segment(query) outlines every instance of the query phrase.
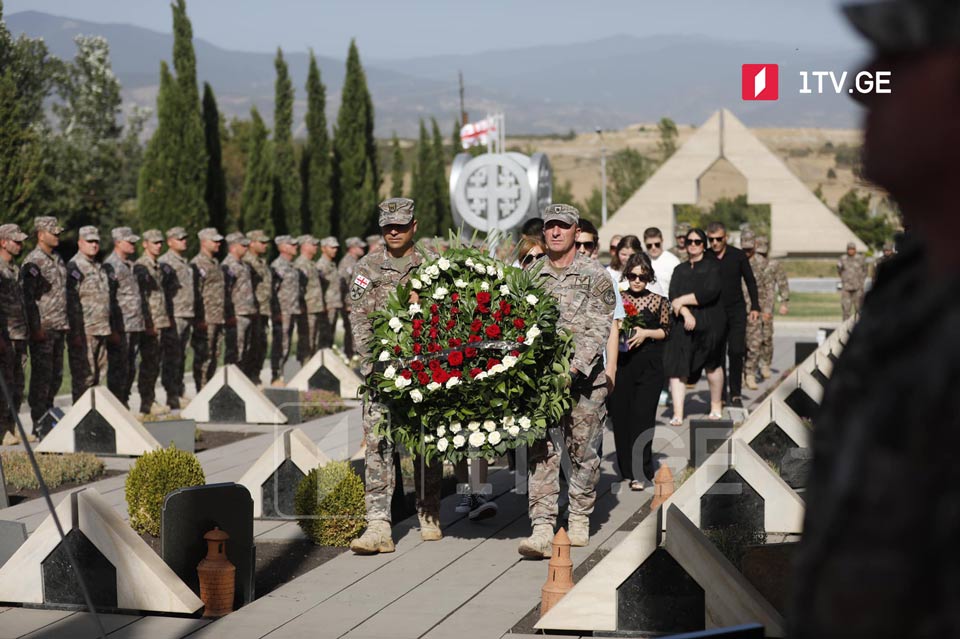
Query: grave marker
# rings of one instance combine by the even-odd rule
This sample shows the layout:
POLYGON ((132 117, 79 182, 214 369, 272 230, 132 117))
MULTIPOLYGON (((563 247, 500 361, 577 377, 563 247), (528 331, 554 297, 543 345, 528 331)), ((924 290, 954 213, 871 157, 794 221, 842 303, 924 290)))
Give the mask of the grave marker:
POLYGON ((325 348, 316 353, 287 384, 287 388, 295 388, 301 391, 320 389, 338 393, 342 398, 357 399, 363 382, 354 370, 339 356, 331 349, 325 348))
POLYGON ((229 364, 219 368, 207 384, 181 413, 182 417, 192 419, 198 422, 281 424, 286 423, 287 418, 242 372, 235 364, 229 364))
POLYGON ((238 482, 246 487, 253 499, 253 512, 255 518, 272 518, 289 519, 295 516, 294 500, 296 489, 300 481, 313 469, 325 465, 330 459, 302 430, 294 428, 285 430, 254 463, 238 482))
POLYGON ((27 531, 24 523, 17 521, 0 520, 0 567, 2 567, 6 562, 20 547, 27 540, 27 531))

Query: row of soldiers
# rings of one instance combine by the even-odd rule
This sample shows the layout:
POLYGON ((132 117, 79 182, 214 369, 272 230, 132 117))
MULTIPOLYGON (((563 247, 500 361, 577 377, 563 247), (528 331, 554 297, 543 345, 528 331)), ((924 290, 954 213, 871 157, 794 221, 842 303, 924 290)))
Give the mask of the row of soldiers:
MULTIPOLYGON (((188 235, 183 227, 143 232, 141 257, 135 258, 140 237, 127 226, 111 230, 112 252, 100 261, 101 238, 98 228, 86 225, 78 230, 78 252, 66 264, 56 250, 63 230, 55 217, 37 217, 34 222, 37 244, 18 267, 16 260, 28 236, 15 224, 0 225, 0 369, 15 408, 19 408, 24 392, 24 373, 29 353, 31 378, 28 401, 35 426, 51 407, 62 382, 64 345, 68 353, 74 401, 104 378, 110 391, 127 407, 139 367, 140 412, 156 414, 180 408, 185 399, 184 376, 187 348, 192 345, 194 382, 198 391, 211 379, 219 361, 221 343, 225 342, 224 362, 237 364, 256 383, 267 357, 268 331, 272 331, 271 371, 273 384, 283 384, 282 372, 297 330, 297 359, 304 363, 318 349, 331 346, 338 319, 344 324, 346 355, 353 356, 347 289, 357 262, 367 247, 377 249, 381 236, 347 238, 347 255, 337 264, 338 239, 282 235, 273 239, 280 255, 269 265, 266 260, 270 239, 264 231, 234 232, 224 238, 214 227, 198 232, 200 252, 189 261, 186 255, 188 235), (167 394, 167 409, 155 402, 155 387, 159 377, 167 394), (221 262, 217 257, 225 240, 228 254, 221 262)), ((12 411, 3 403, 0 423, 6 441, 14 440, 12 411)))

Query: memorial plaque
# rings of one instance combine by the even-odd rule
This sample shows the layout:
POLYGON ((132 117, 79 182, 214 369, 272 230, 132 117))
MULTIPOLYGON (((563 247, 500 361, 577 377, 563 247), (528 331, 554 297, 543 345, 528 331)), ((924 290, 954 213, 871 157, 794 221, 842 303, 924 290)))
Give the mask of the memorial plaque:
POLYGON ((151 422, 144 422, 143 426, 164 448, 173 445, 177 449, 187 452, 194 453, 196 444, 196 421, 189 420, 171 420, 151 422))
POLYGON ((290 518, 295 516, 295 495, 299 484, 306 476, 291 459, 286 459, 262 485, 262 518, 290 518))
POLYGON ((99 412, 94 409, 89 411, 81 420, 74 429, 74 451, 98 454, 116 454, 116 431, 99 412))
POLYGON ((59 407, 54 406, 47 411, 41 418, 38 423, 34 425, 33 433, 37 438, 42 440, 56 425, 64 417, 64 411, 59 407))
POLYGON ((786 398, 785 403, 789 408, 795 412, 797 416, 803 419, 813 420, 819 410, 819 405, 804 391, 800 388, 797 388, 786 398))
POLYGON ((209 421, 213 422, 232 423, 246 423, 246 405, 244 400, 228 385, 223 385, 209 401, 209 421))
POLYGON ((657 548, 626 580, 617 587, 617 630, 625 632, 672 633, 703 630, 706 624, 704 591, 664 548, 657 548))
POLYGON ((117 585, 117 572, 114 566, 78 528, 72 528, 52 552, 45 557, 41 563, 44 603, 85 606, 86 603, 75 572, 79 571, 84 577, 84 581, 94 604, 99 607, 118 608, 117 585), (77 566, 72 566, 66 549, 68 545, 77 566))
POLYGON ((300 391, 292 388, 272 387, 264 387, 262 391, 266 398, 279 408, 282 413, 287 417, 287 425, 292 425, 302 423, 300 391))
POLYGON ((766 462, 780 472, 781 466, 781 461, 788 450, 797 447, 796 443, 774 422, 770 422, 750 443, 750 447, 766 462))
POLYGON ((690 419, 689 442, 690 449, 689 464, 696 469, 713 453, 721 447, 723 443, 729 439, 733 431, 733 422, 729 420, 690 419))
POLYGON ((309 384, 309 388, 333 392, 340 396, 341 390, 340 381, 330 370, 322 366, 310 377, 309 384))
POLYGON ((14 554, 27 539, 27 531, 24 523, 17 521, 12 521, 0 520, 0 568, 14 554))
POLYGON ((764 531, 764 500, 754 488, 747 483, 735 469, 730 468, 700 497, 700 530, 733 527, 732 526, 764 531))
POLYGON ((795 343, 795 364, 798 365, 807 359, 818 347, 817 342, 799 341, 795 343))
POLYGON ((164 562, 199 596, 197 565, 207 555, 207 545, 202 536, 217 526, 231 537, 226 543, 228 560, 236 567, 234 608, 239 608, 254 599, 254 571, 253 502, 248 490, 239 484, 221 483, 179 489, 167 495, 164 502, 161 521, 161 555, 164 562))

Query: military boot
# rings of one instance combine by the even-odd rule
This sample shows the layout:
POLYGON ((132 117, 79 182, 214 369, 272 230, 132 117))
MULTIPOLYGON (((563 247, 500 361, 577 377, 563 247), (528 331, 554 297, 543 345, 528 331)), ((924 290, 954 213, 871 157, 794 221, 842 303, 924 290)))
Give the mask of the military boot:
POLYGON ((532 535, 521 542, 517 550, 523 557, 535 559, 550 558, 552 554, 552 550, 553 526, 549 524, 534 524, 532 535))
POLYGON ((758 390, 758 385, 756 381, 756 377, 754 373, 749 373, 744 376, 744 384, 747 389, 754 390, 758 390))
POLYGON ((589 517, 584 515, 570 514, 568 518, 568 528, 567 532, 572 546, 580 547, 587 546, 589 542, 590 528, 589 517))
POLYGON ((420 524, 421 539, 425 541, 436 541, 442 539, 442 533, 439 524, 439 518, 437 514, 431 513, 418 513, 418 517, 420 524))
POLYGON ((366 555, 380 553, 387 553, 396 551, 392 536, 390 522, 383 520, 375 520, 368 523, 366 530, 362 536, 350 542, 350 548, 355 554, 366 555))
POLYGON ((772 376, 772 372, 769 365, 763 365, 761 369, 761 375, 763 379, 768 379, 772 376))

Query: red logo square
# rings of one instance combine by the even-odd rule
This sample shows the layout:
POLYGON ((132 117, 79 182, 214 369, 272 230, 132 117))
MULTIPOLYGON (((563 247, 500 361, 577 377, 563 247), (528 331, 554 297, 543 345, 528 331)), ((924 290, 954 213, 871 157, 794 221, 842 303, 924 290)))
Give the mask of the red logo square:
POLYGON ((742 99, 746 101, 761 100, 778 100, 778 64, 742 64, 742 99))

